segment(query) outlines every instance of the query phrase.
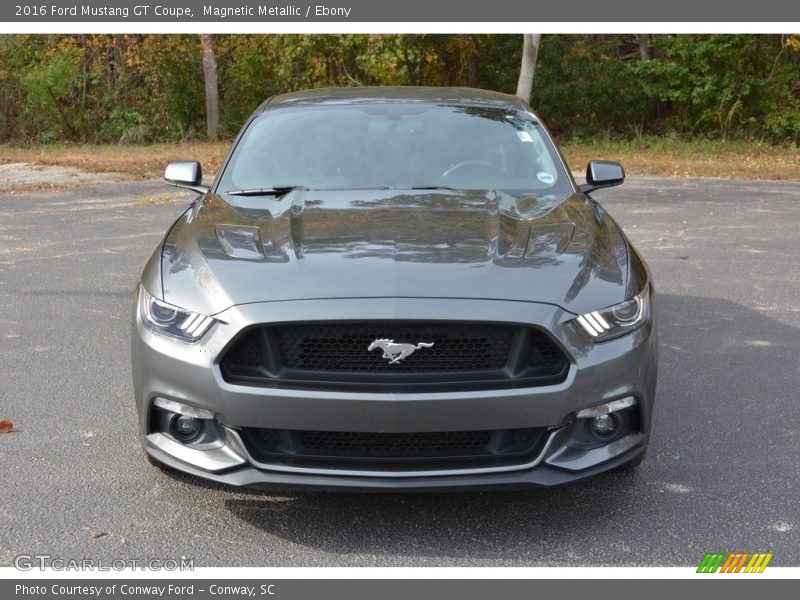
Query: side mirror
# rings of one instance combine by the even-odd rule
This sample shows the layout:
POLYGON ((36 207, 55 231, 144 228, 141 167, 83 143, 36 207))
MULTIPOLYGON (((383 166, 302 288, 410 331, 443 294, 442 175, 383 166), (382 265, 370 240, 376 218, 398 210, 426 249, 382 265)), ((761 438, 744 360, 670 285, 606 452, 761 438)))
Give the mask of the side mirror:
POLYGON ((167 164, 164 174, 164 179, 167 184, 192 190, 202 194, 208 192, 210 187, 202 185, 202 169, 200 163, 196 161, 173 161, 167 164))
POLYGON ((613 161, 592 160, 587 164, 586 177, 587 184, 579 186, 579 190, 584 193, 588 193, 598 189, 620 185, 624 182, 625 176, 624 170, 621 164, 613 161))

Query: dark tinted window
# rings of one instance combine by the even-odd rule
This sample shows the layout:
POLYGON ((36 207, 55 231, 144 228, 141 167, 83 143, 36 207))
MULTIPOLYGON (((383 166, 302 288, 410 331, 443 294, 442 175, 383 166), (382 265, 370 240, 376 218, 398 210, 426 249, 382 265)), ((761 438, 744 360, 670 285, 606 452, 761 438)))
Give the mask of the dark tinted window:
POLYGON ((219 185, 219 191, 280 187, 297 185, 317 189, 344 189, 378 187, 405 189, 417 186, 440 186, 464 189, 519 191, 544 196, 560 197, 572 190, 567 176, 544 131, 528 114, 495 108, 446 106, 415 103, 376 103, 341 106, 323 106, 269 110, 251 124, 237 147, 219 185))

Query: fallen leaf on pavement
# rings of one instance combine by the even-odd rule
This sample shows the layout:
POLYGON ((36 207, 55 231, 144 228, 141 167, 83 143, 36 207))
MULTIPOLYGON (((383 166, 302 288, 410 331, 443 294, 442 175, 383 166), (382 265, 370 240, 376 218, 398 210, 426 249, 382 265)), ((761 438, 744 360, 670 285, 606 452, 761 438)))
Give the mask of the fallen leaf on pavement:
POLYGON ((13 423, 9 420, 5 419, 4 420, 0 420, 0 433, 5 433, 12 432, 14 429, 13 423))
POLYGON ((88 532, 91 537, 95 539, 109 535, 108 534, 108 533, 102 530, 94 528, 90 528, 89 527, 88 532))

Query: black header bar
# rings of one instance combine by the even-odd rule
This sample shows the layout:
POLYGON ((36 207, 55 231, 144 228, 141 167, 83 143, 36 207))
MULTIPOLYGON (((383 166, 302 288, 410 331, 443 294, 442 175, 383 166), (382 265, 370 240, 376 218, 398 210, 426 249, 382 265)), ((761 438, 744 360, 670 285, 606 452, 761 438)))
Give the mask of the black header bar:
POLYGON ((159 23, 282 22, 373 22, 500 23, 504 22, 525 23, 549 22, 568 23, 692 22, 711 23, 727 22, 750 23, 778 22, 790 24, 800 22, 800 3, 783 0, 761 0, 757 2, 738 0, 674 0, 658 3, 639 0, 572 0, 568 3, 549 0, 494 0, 490 2, 473 0, 305 0, 293 2, 284 0, 181 0, 166 2, 155 0, 12 0, 0 4, 0 20, 7 25, 15 23, 90 22, 154 22, 159 23))

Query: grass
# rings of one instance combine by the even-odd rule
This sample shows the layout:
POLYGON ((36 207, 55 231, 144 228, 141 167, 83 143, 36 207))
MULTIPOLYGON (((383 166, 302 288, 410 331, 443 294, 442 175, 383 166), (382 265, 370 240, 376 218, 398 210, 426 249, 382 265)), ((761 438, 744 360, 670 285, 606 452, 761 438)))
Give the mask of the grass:
POLYGON ((163 143, 146 145, 53 145, 33 147, 0 146, 0 163, 21 162, 49 165, 68 166, 91 172, 110 172, 123 173, 137 179, 157 178, 163 176, 164 166, 171 160, 200 160, 206 174, 212 174, 217 171, 230 146, 230 140, 214 142, 163 143))
POLYGON ((572 170, 582 171, 587 161, 591 159, 615 160, 622 163, 628 175, 683 177, 705 177, 735 179, 800 180, 800 148, 795 145, 776 146, 757 142, 735 141, 684 140, 670 136, 660 137, 647 137, 632 141, 621 141, 615 140, 588 142, 567 142, 562 145, 562 149, 572 170))
MULTIPOLYGON (((707 177, 737 179, 800 180, 800 149, 795 145, 778 146, 755 142, 735 141, 684 140, 670 136, 658 137, 645 137, 635 140, 568 141, 560 144, 569 164, 575 171, 582 171, 589 158, 621 161, 629 175, 684 177, 707 177)), ((31 147, 0 146, 0 163, 17 162, 69 166, 92 172, 120 172, 137 179, 158 178, 163 174, 164 165, 170 160, 193 159, 201 161, 206 175, 217 171, 230 145, 230 140, 213 142, 165 143, 141 146, 129 145, 66 145, 31 147)))

